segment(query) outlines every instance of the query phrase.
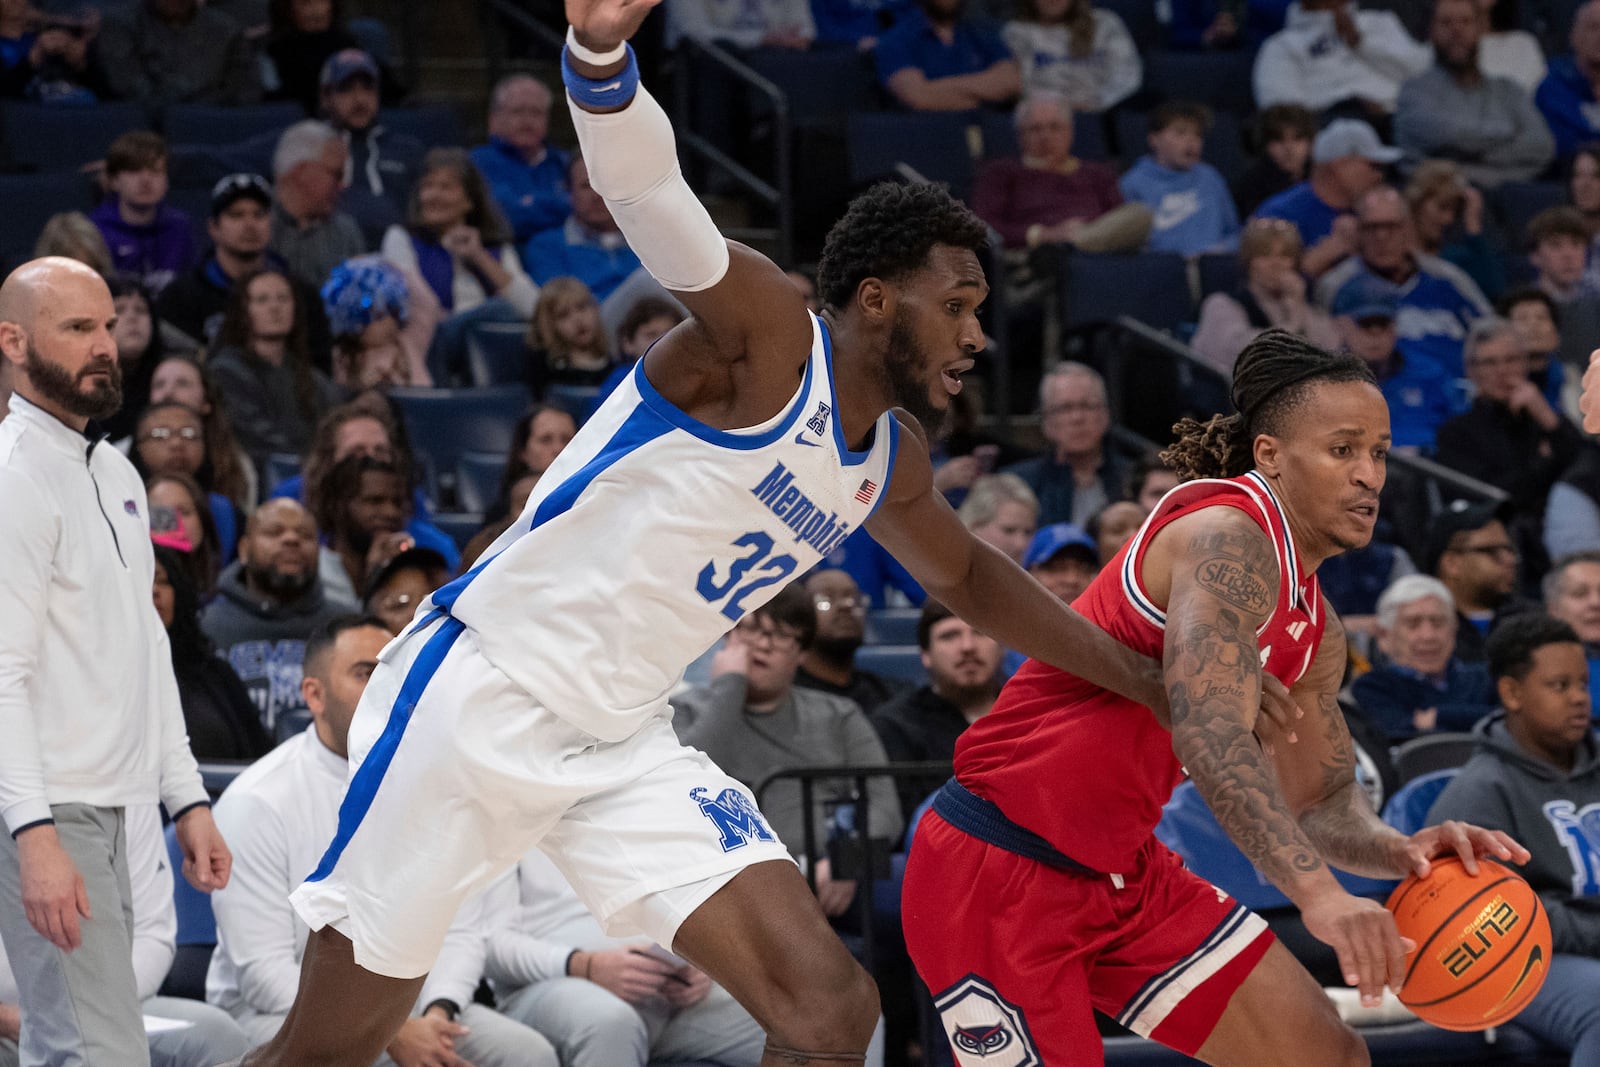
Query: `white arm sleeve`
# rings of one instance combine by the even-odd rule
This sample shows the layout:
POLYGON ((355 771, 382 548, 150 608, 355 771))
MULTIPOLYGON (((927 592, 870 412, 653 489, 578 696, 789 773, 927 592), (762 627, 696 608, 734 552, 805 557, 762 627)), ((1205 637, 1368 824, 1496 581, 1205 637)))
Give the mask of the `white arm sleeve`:
POLYGON ((647 269, 666 288, 682 292, 698 292, 718 284, 728 269, 729 253, 724 239, 680 172, 673 130, 667 115, 642 84, 630 104, 620 111, 600 115, 583 110, 567 97, 593 188, 605 199, 630 246, 647 269))

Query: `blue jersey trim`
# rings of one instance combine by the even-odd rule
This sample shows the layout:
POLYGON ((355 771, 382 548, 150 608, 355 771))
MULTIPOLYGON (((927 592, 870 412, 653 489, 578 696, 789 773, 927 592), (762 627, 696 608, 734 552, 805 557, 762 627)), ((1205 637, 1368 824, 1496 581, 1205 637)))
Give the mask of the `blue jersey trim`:
POLYGON ((431 636, 407 672, 383 730, 352 779, 340 808, 336 834, 315 871, 307 877, 306 882, 320 882, 331 873, 368 811, 399 746, 414 708, 465 626, 454 618, 444 617, 438 629, 431 636))
MULTIPOLYGON (((872 517, 881 505, 887 495, 894 474, 896 457, 901 429, 898 419, 891 411, 888 416, 889 423, 887 458, 883 478, 883 483, 873 501, 867 515, 862 518, 860 525, 864 526, 872 517)), ((835 427, 839 420, 835 419, 835 427)))
MULTIPOLYGON (((825 322, 817 316, 817 321, 821 332, 828 377, 829 396, 834 416, 831 421, 833 435, 837 452, 844 467, 858 466, 870 457, 874 442, 869 442, 866 448, 858 452, 850 450, 843 436, 842 418, 838 401, 832 354, 831 334, 825 322)), ((885 489, 887 486, 888 476, 886 472, 885 479, 885 489)))
POLYGON ((788 412, 776 426, 760 434, 739 434, 714 428, 690 416, 665 398, 650 382, 644 368, 644 358, 640 359, 633 372, 633 379, 644 403, 657 415, 676 428, 712 445, 736 450, 749 451, 766 447, 784 438, 801 418, 808 407, 816 360, 808 355, 805 374, 797 396, 788 412))

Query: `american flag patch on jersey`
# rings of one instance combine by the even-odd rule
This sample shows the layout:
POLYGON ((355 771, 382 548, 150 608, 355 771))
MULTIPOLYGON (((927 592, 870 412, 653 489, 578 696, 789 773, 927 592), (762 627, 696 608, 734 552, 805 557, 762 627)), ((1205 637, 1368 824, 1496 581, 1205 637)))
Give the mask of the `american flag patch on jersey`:
POLYGON ((863 481, 855 495, 855 499, 864 504, 870 504, 873 496, 877 488, 877 484, 873 481, 869 479, 863 481))

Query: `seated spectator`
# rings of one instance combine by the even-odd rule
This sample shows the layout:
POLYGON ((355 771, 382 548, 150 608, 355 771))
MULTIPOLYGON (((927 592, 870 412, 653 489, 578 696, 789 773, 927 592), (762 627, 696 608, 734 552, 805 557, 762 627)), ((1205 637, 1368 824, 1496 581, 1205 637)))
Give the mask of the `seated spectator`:
POLYGON ((1563 409, 1567 370, 1561 359, 1561 335, 1557 324, 1559 315, 1554 299, 1542 290, 1529 285, 1510 290, 1496 301, 1496 313, 1511 323, 1518 340, 1529 361, 1529 376, 1551 407, 1559 411, 1563 409))
POLYGON ((213 251, 191 270, 176 277, 163 291, 155 307, 160 318, 172 324, 198 344, 209 344, 219 328, 233 282, 268 266, 283 266, 281 259, 269 251, 273 197, 271 186, 259 175, 239 173, 220 179, 212 189, 207 227, 213 251))
POLYGON ((535 395, 542 395, 550 385, 586 387, 600 386, 609 376, 613 365, 608 344, 601 325, 600 307, 594 293, 579 279, 571 276, 558 276, 543 283, 526 342, 531 352, 530 373, 535 395))
POLYGON ((1528 181, 1543 171, 1553 159, 1555 147, 1551 133, 1528 92, 1508 79, 1486 74, 1479 65, 1479 44, 1487 28, 1475 0, 1436 0, 1431 30, 1434 65, 1405 83, 1400 90, 1394 121, 1395 144, 1403 150, 1405 167, 1412 169, 1428 158, 1454 161, 1468 181, 1489 191, 1508 181, 1528 181))
POLYGON ((396 463, 357 453, 335 462, 317 481, 307 483, 307 502, 326 542, 319 549, 321 580, 331 596, 345 602, 358 602, 371 574, 414 543, 405 526, 411 517, 409 472, 396 463))
POLYGON ((653 343, 685 319, 684 309, 675 301, 656 297, 644 297, 631 304, 615 332, 615 346, 620 358, 600 386, 600 392, 589 408, 588 414, 592 414, 628 375, 632 373, 636 364, 653 343))
MULTIPOLYGON (((1071 522, 1080 526, 1109 502, 1119 498, 1127 473, 1127 462, 1106 442, 1111 422, 1104 381, 1098 373, 1082 363, 1064 362, 1052 368, 1039 383, 1039 403, 1042 433, 1047 445, 1046 452, 1005 469, 1023 479, 1038 498, 1038 523, 1071 522)), ((1021 546, 1011 555, 1021 558, 1021 546)))
POLYGON ((1279 104, 1265 109, 1258 114, 1254 124, 1252 140, 1258 156, 1234 182, 1233 193, 1237 210, 1241 217, 1250 216, 1264 202, 1307 180, 1313 138, 1317 130, 1315 116, 1301 105, 1279 104))
POLYGON ((234 286, 208 367, 240 444, 262 472, 272 454, 303 454, 309 445, 318 418, 339 401, 338 388, 313 366, 306 328, 307 313, 299 292, 285 272, 269 267, 239 280, 234 286))
POLYGON ((1204 138, 1212 122, 1210 110, 1201 105, 1181 101, 1162 104, 1151 113, 1147 137, 1150 153, 1140 158, 1120 180, 1120 189, 1127 202, 1146 204, 1154 216, 1147 248, 1152 251, 1169 251, 1191 256, 1205 252, 1233 250, 1239 239, 1239 221, 1226 182, 1215 168, 1201 159, 1204 138))
POLYGON ((168 636, 172 663, 191 749, 196 759, 250 762, 266 754, 273 746, 250 694, 228 663, 218 656, 214 644, 201 627, 199 616, 200 606, 197 590, 189 579, 182 553, 159 545, 155 547, 154 603, 168 636))
MULTIPOLYGON (((890 762, 953 761, 955 746, 964 729, 990 711, 1002 685, 1000 670, 1003 650, 998 642, 967 624, 942 604, 931 600, 924 603, 916 632, 928 681, 926 685, 901 694, 879 708, 870 718, 890 762)), ((925 778, 899 778, 898 787, 901 809, 910 818, 925 799, 942 786, 948 775, 936 775, 925 778)))
POLYGON ((896 22, 901 15, 913 6, 911 0, 812 0, 810 7, 816 29, 816 42, 825 45, 846 45, 862 52, 873 51, 880 36, 896 22))
POLYGON ((366 251, 365 239, 357 222, 339 209, 350 156, 342 135, 329 124, 309 118, 291 126, 280 135, 272 158, 275 189, 271 247, 287 263, 291 276, 313 289, 319 288, 337 265, 366 251))
POLYGON ((97 43, 97 68, 113 96, 160 107, 177 103, 235 105, 255 102, 261 97, 259 67, 241 24, 197 0, 139 0, 131 5, 108 7, 97 43))
POLYGON ((489 142, 471 150, 471 160, 485 179, 494 198, 511 227, 513 241, 519 248, 540 232, 559 227, 571 213, 571 196, 565 182, 570 158, 565 150, 546 143, 553 94, 543 83, 526 74, 515 74, 501 80, 492 91, 488 121, 489 142))
POLYGON ((336 268, 320 292, 333 341, 333 382, 352 392, 391 385, 432 386, 426 358, 441 311, 430 289, 417 278, 414 285, 400 269, 377 256, 363 256, 347 261, 336 268))
POLYGON ((1427 572, 1440 579, 1449 590, 1457 614, 1456 657, 1467 662, 1483 662, 1485 640, 1506 619, 1533 606, 1515 595, 1519 554, 1506 525, 1510 509, 1492 504, 1467 505, 1459 503, 1435 516, 1428 532, 1428 542, 1423 561, 1427 572))
POLYGON ((1264 201, 1255 211, 1257 217, 1286 219, 1295 224, 1305 250, 1301 263, 1301 271, 1313 280, 1356 252, 1357 222, 1350 213, 1356 201, 1383 180, 1380 167, 1397 161, 1400 150, 1384 146, 1370 126, 1357 120, 1336 119, 1318 133, 1312 144, 1312 167, 1308 180, 1264 201))
POLYGON ((1580 147, 1572 158, 1568 174, 1568 200, 1581 216, 1589 236, 1586 257, 1585 288, 1600 292, 1600 143, 1591 143, 1580 147))
POLYGON ((1558 557, 1542 581, 1541 590, 1545 611, 1553 618, 1570 626, 1583 645, 1589 669, 1588 687, 1592 713, 1600 708, 1600 644, 1600 549, 1591 548, 1558 557))
POLYGON ((1464 271, 1485 295, 1493 298, 1504 290, 1507 281, 1504 260, 1485 234, 1483 193, 1463 178, 1456 165, 1445 160, 1427 160, 1413 171, 1404 193, 1418 250, 1423 254, 1440 258, 1464 271))
POLYGON ((1578 457, 1552 486, 1547 500, 1543 526, 1543 544, 1549 559, 1557 560, 1575 553, 1600 550, 1600 452, 1591 442, 1581 449, 1578 457))
POLYGON ((1178 476, 1168 468, 1156 452, 1140 457, 1133 465, 1128 476, 1126 498, 1136 503, 1146 515, 1152 513, 1163 497, 1179 484, 1178 476))
POLYGON ((71 211, 53 214, 41 228, 33 249, 33 257, 60 256, 82 262, 104 276, 108 276, 115 270, 104 238, 92 220, 82 212, 71 211))
MULTIPOLYGON (((271 98, 293 101, 301 105, 308 116, 316 116, 320 103, 326 100, 324 77, 328 62, 341 52, 357 49, 360 43, 344 24, 338 3, 285 0, 273 0, 264 48, 266 63, 264 70, 271 73, 268 94, 271 98)), ((375 86, 384 82, 373 60, 374 66, 372 77, 375 86)))
MULTIPOLYGON (((204 422, 198 411, 176 401, 156 401, 148 405, 137 421, 129 456, 140 476, 147 479, 153 475, 174 475, 193 480, 202 491, 196 506, 208 511, 219 537, 210 548, 213 559, 231 559, 236 543, 239 529, 240 510, 233 501, 212 489, 214 472, 208 453, 204 422)), ((197 575, 201 590, 208 595, 215 572, 203 576, 197 575)))
POLYGON ((1371 657, 1371 639, 1377 636, 1377 606, 1382 593, 1400 579, 1417 573, 1416 566, 1403 548, 1375 536, 1365 547, 1345 551, 1325 561, 1318 569, 1318 582, 1330 606, 1337 612, 1354 650, 1371 657))
POLYGON ((1232 292, 1215 291, 1202 301, 1197 328, 1190 345, 1204 362, 1229 378, 1238 355, 1249 342, 1267 329, 1285 329, 1323 348, 1335 348, 1339 339, 1327 314, 1307 301, 1305 278, 1298 269, 1303 244, 1293 223, 1279 218, 1254 218, 1245 226, 1238 242, 1243 278, 1232 292))
POLYGON ((299 684, 305 643, 312 631, 337 614, 356 608, 352 599, 330 599, 320 581, 316 526, 308 510, 293 500, 274 500, 264 503, 250 517, 240 543, 238 561, 223 570, 216 597, 201 613, 201 628, 246 687, 265 728, 271 734, 281 716, 304 710, 299 684))
MULTIPOLYGON (((536 403, 518 420, 513 429, 512 442, 498 492, 496 505, 485 518, 494 519, 503 504, 508 505, 513 484, 527 474, 540 478, 576 435, 577 425, 571 414, 562 408, 536 403)), ((520 509, 508 511, 513 517, 520 509)))
POLYGON ((1060 94, 1075 111, 1094 113, 1106 111, 1131 96, 1141 86, 1143 71, 1138 49, 1121 18, 1112 10, 1094 7, 1090 0, 1021 0, 1020 17, 1005 23, 1002 36, 1019 68, 1022 93, 1031 94, 1042 91, 1060 94))
POLYGON ((380 111, 380 87, 383 81, 378 62, 369 54, 357 48, 346 48, 331 55, 323 65, 319 77, 321 114, 327 123, 341 134, 347 150, 345 185, 340 208, 357 221, 368 247, 375 247, 388 227, 402 222, 408 197, 426 150, 418 138, 385 128, 380 111))
POLYGON ((1085 252, 1130 252, 1141 248, 1148 236, 1151 222, 1149 210, 1142 205, 1125 205, 1113 170, 1101 163, 1081 160, 1072 155, 1073 125, 1071 106, 1060 96, 1032 93, 1018 105, 1014 117, 1021 147, 1020 159, 999 159, 984 164, 977 173, 971 197, 972 209, 1000 234, 1007 248, 1029 248, 1046 243, 1068 243, 1085 252))
POLYGON ((816 37, 816 28, 808 0, 675 0, 667 8, 669 44, 674 45, 682 37, 728 45, 741 49, 768 48, 807 49, 816 37))
POLYGON ((986 24, 967 15, 966 0, 917 0, 916 8, 905 11, 880 39, 874 53, 878 79, 892 98, 909 110, 958 111, 1006 103, 1017 96, 1021 88, 1019 68, 1000 35, 986 24))
POLYGON ((258 499, 258 480, 252 463, 236 439, 211 377, 191 353, 177 353, 162 358, 155 366, 150 378, 149 404, 177 402, 197 411, 202 418, 205 461, 200 470, 210 469, 206 484, 215 492, 248 512, 258 499))
MULTIPOLYGON (((872 766, 887 762, 883 745, 858 706, 844 698, 793 685, 800 658, 815 636, 816 620, 812 597, 796 582, 746 617, 728 634, 713 660, 711 684, 675 695, 673 725, 683 743, 703 751, 728 774, 753 787, 780 769, 807 766, 872 766)), ((846 914, 857 890, 853 880, 833 878, 828 846, 834 806, 854 801, 855 785, 848 777, 818 780, 812 792, 814 836, 806 840, 800 785, 794 779, 772 784, 760 799, 761 810, 775 834, 796 857, 816 857, 813 873, 819 902, 831 919, 846 914)), ((868 779, 869 837, 884 841, 898 841, 903 824, 894 788, 887 778, 868 779)))
POLYGON ((973 484, 958 512, 963 524, 977 536, 1020 565, 1021 561, 1038 526, 1039 506, 1037 497, 1024 480, 1015 473, 1003 472, 979 477, 973 484))
POLYGON ((1518 514, 1542 516, 1550 488, 1577 456, 1584 443, 1581 431, 1547 402, 1539 386, 1529 379, 1528 359, 1513 328, 1505 320, 1491 317, 1473 324, 1466 344, 1467 372, 1477 394, 1470 409, 1439 428, 1436 457, 1440 463, 1506 491, 1518 514))
POLYGON ((1548 72, 1535 93, 1535 101, 1555 139, 1557 158, 1564 160, 1571 159, 1582 144, 1600 139, 1600 115, 1597 111, 1595 85, 1600 82, 1600 3, 1589 0, 1576 8, 1572 18, 1570 33, 1571 55, 1552 58, 1548 64, 1548 72))
POLYGON ((1167 27, 1166 42, 1168 48, 1184 51, 1233 49, 1237 48, 1256 49, 1269 37, 1283 29, 1290 0, 1247 0, 1243 7, 1220 3, 1216 0, 1174 0, 1170 8, 1171 17, 1167 27))
POLYGON ((168 160, 166 143, 158 134, 138 130, 119 136, 107 151, 104 174, 108 197, 90 216, 104 238, 115 270, 138 278, 150 293, 157 294, 178 274, 192 267, 197 257, 190 217, 165 203, 168 191, 168 160))
POLYGON ((1477 729, 1477 752, 1443 791, 1427 815, 1430 826, 1451 818, 1506 832, 1532 855, 1517 871, 1537 893, 1549 921, 1553 952, 1540 989, 1517 1015, 1517 1023, 1546 1045, 1569 1052, 1574 1066, 1592 1058, 1600 1041, 1600 1001, 1592 995, 1600 980, 1600 909, 1595 908, 1600 847, 1594 831, 1594 814, 1600 804, 1600 755, 1591 729, 1584 653, 1570 627, 1551 619, 1533 616, 1511 622, 1491 641, 1489 667, 1502 708, 1477 729))
POLYGON ((1333 299, 1332 311, 1341 347, 1362 359, 1371 369, 1389 407, 1393 447, 1432 454, 1441 427, 1456 413, 1452 401, 1453 377, 1423 352, 1411 351, 1399 343, 1397 324, 1400 302, 1393 287, 1372 275, 1358 275, 1343 285, 1333 299))
MULTIPOLYGON (((176 954, 177 919, 174 898, 174 879, 163 834, 160 809, 153 803, 128 805, 124 810, 130 913, 127 920, 134 983, 145 1015, 180 1023, 147 1035, 149 1063, 157 1067, 209 1067, 245 1054, 251 1043, 230 1017, 217 1008, 192 999, 158 995, 176 954)), ((0 1064, 16 1067, 21 1026, 18 984, 4 949, 0 943, 0 1064)), ((118 1049, 131 1060, 143 1058, 144 1050, 118 1049)))
POLYGON ((461 563, 459 569, 463 574, 469 570, 482 558, 483 554, 515 521, 525 507, 538 481, 538 476, 524 473, 514 478, 506 495, 505 511, 501 518, 488 521, 473 536, 461 551, 461 563))
POLYGON ((1097 545, 1099 567, 1107 566, 1125 544, 1134 537, 1149 513, 1139 504, 1133 501, 1124 500, 1112 502, 1091 518, 1084 531, 1097 545))
POLYGON ((1586 285, 1586 261, 1589 244, 1588 232, 1575 208, 1557 207, 1541 211, 1528 223, 1527 234, 1530 261, 1537 272, 1536 285, 1555 301, 1561 321, 1562 338, 1561 351, 1563 360, 1576 368, 1586 368, 1595 337, 1600 334, 1600 293, 1586 285))
MULTIPOLYGON (((301 696, 311 715, 311 725, 250 767, 228 786, 215 809, 235 857, 232 879, 212 897, 219 941, 207 977, 207 1001, 227 1010, 254 1041, 266 1041, 276 1034, 294 1001, 304 952, 311 932, 288 901, 291 890, 313 872, 339 825, 339 811, 348 778, 348 732, 368 677, 390 636, 376 619, 351 615, 334 617, 318 627, 306 644, 301 696)), ((473 995, 484 972, 488 923, 474 899, 456 915, 429 979, 420 984, 417 1006, 387 1049, 390 1061, 401 1064, 473 1062, 487 1067, 557 1067, 556 1052, 541 1035, 474 1001, 473 995)))
POLYGON ((1386 659, 1352 683, 1352 694, 1366 719, 1393 744, 1433 731, 1466 731, 1494 708, 1488 677, 1481 663, 1462 662, 1455 654, 1458 620, 1449 590, 1435 578, 1415 574, 1398 579, 1377 601, 1377 644, 1386 659))
POLYGON ((1510 79, 1530 95, 1534 94, 1546 76, 1547 70, 1544 52, 1536 36, 1524 29, 1517 28, 1517 5, 1499 0, 1477 0, 1478 7, 1487 29, 1480 42, 1478 53, 1479 66, 1486 75, 1510 79))
MULTIPOLYGON (((303 473, 286 479, 271 488, 270 497, 284 497, 308 504, 307 486, 320 482, 331 467, 351 456, 362 455, 415 472, 417 466, 400 429, 394 409, 381 394, 369 391, 329 411, 318 424, 302 468, 303 473)), ((416 485, 412 490, 410 519, 404 528, 417 545, 439 552, 453 570, 459 563, 459 554, 453 539, 434 523, 422 487, 416 485)))
POLYGON ((1399 299, 1397 325, 1400 341, 1408 350, 1426 355, 1453 377, 1459 377, 1463 366, 1463 341, 1473 321, 1493 311, 1473 280, 1458 268, 1438 258, 1415 251, 1410 214, 1399 191, 1384 184, 1367 192, 1354 204, 1357 223, 1356 255, 1325 274, 1317 283, 1316 296, 1319 306, 1330 307, 1336 294, 1355 277, 1374 278, 1393 286, 1399 299))
POLYGON ((1414 40, 1398 17, 1389 10, 1358 9, 1351 0, 1300 0, 1289 5, 1284 28, 1264 41, 1254 63, 1253 81, 1256 106, 1263 108, 1285 103, 1299 104, 1316 113, 1342 107, 1375 117, 1393 113, 1403 81, 1426 70, 1433 58, 1429 47, 1414 40))
POLYGON ((642 268, 638 257, 628 244, 605 201, 590 185, 586 161, 575 154, 568 165, 567 180, 573 211, 561 226, 543 231, 521 248, 533 278, 541 285, 556 277, 573 276, 583 281, 599 301, 604 301, 642 268))
POLYGON ((1100 550, 1098 542, 1082 529, 1070 523, 1055 523, 1040 528, 1031 538, 1020 562, 1043 586, 1065 603, 1070 604, 1080 596, 1101 569, 1100 550))
POLYGON ((147 476, 145 483, 147 501, 153 515, 161 508, 176 520, 176 532, 183 546, 181 558, 188 582, 194 590, 198 602, 203 604, 212 598, 222 564, 230 559, 237 546, 236 537, 228 546, 228 556, 223 555, 216 523, 205 493, 193 478, 185 474, 171 471, 147 476))
POLYGON ((870 603, 847 572, 835 569, 814 570, 804 581, 804 588, 811 595, 817 621, 815 637, 803 654, 795 678, 795 685, 849 699, 868 716, 902 689, 902 685, 855 666, 855 655, 865 640, 866 618, 870 603))
POLYGON ((137 279, 126 275, 116 275, 108 279, 117 316, 113 333, 122 380, 122 407, 114 416, 96 422, 110 441, 114 442, 131 435, 134 419, 149 402, 150 386, 155 366, 164 354, 164 342, 156 325, 148 293, 137 279))
POLYGON ((650 942, 609 937, 559 869, 543 851, 533 847, 509 874, 485 892, 484 909, 489 916, 487 973, 503 1013, 549 1038, 567 1067, 644 1067, 648 1063, 681 1062, 752 1065, 762 1057, 765 1036, 759 1024, 723 989, 702 972, 650 942))
POLYGON ((102 22, 99 8, 85 4, 75 9, 59 4, 42 5, 47 13, 19 0, 0 4, 0 97, 71 106, 91 105, 112 95, 97 64, 91 61, 102 22))
POLYGON ((369 615, 382 621, 391 635, 397 636, 413 621, 419 606, 429 595, 450 580, 453 574, 444 557, 432 549, 413 547, 401 552, 388 561, 369 577, 363 601, 363 610, 369 615))

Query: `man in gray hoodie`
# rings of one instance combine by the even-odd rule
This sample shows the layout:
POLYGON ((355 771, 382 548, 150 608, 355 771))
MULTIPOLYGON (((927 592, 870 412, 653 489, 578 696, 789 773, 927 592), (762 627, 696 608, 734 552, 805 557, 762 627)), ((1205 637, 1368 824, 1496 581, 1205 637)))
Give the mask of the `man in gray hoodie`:
POLYGON ((1591 729, 1588 669, 1583 645, 1568 624, 1533 612, 1506 621, 1489 639, 1485 652, 1502 707, 1477 726, 1479 749, 1430 809, 1429 824, 1453 818, 1508 832, 1533 854, 1520 872, 1538 893, 1550 917, 1554 951, 1544 986, 1515 1020, 1548 1043, 1570 1051, 1573 1067, 1600 1063, 1600 903, 1600 751, 1591 729))

